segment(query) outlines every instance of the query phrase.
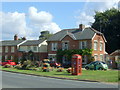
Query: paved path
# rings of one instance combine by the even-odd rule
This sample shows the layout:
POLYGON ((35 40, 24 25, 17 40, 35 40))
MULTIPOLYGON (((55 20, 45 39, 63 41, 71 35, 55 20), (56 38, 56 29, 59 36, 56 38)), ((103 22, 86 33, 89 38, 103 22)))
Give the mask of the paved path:
POLYGON ((57 79, 51 78, 41 77, 28 75, 13 73, 1 71, 0 70, 0 74, 2 72, 2 88, 118 88, 118 85, 116 84, 108 84, 96 82, 89 82, 79 81, 69 80, 57 79))

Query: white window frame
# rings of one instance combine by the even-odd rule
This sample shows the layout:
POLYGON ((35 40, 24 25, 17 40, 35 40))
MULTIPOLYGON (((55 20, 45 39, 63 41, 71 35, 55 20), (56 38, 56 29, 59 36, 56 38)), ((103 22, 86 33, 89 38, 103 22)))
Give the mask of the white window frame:
POLYGON ((5 60, 9 59, 8 58, 8 55, 5 55, 5 60))
POLYGON ((14 58, 13 56, 10 57, 12 61, 14 58))
POLYGON ((94 54, 95 62, 97 59, 98 61, 98 54, 94 54), (96 59, 95 57, 96 55, 97 57, 96 59))
POLYGON ((56 54, 48 54, 48 58, 51 59, 53 60, 51 61, 56 61, 56 54))
POLYGON ((94 40, 94 50, 98 50, 98 41, 96 40, 94 40), (95 44, 96 44, 96 45, 95 46, 95 44))
POLYGON ((69 46, 69 42, 65 41, 67 42, 62 42, 62 50, 68 50, 69 46), (65 44, 66 43, 68 44, 65 44))
POLYGON ((87 41, 80 41, 80 47, 79 45, 80 49, 84 49, 87 48, 87 41))
POLYGON ((5 46, 5 51, 7 54, 8 50, 8 46, 5 46))
POLYGON ((13 45, 11 48, 11 52, 14 52, 15 48, 13 45))
POLYGON ((33 46, 33 51, 37 51, 37 46, 33 46))
POLYGON ((52 51, 57 51, 57 48, 58 44, 56 43, 51 43, 51 47, 52 51))
POLYGON ((104 42, 100 41, 100 51, 103 51, 103 43, 104 42))
POLYGON ((100 61, 104 61, 104 55, 102 54, 100 54, 100 61), (102 55, 102 59, 101 57, 102 55))
POLYGON ((30 51, 31 50, 31 46, 27 46, 27 51, 30 51))

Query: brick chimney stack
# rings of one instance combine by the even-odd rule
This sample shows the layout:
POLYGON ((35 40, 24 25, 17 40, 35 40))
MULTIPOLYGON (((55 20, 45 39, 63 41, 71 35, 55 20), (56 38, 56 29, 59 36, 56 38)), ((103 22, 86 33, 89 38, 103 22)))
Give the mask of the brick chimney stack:
POLYGON ((14 40, 18 40, 18 35, 16 34, 15 33, 14 40))
POLYGON ((79 28, 81 31, 85 29, 85 25, 81 24, 80 23, 79 28))
POLYGON ((22 40, 26 40, 26 37, 23 37, 22 40))

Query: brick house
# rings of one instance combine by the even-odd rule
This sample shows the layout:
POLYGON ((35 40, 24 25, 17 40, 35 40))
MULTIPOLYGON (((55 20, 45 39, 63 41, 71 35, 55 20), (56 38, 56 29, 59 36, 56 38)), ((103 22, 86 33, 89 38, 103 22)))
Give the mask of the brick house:
MULTIPOLYGON (((18 40, 18 36, 16 35, 14 36, 14 40, 9 40, 1 41, 0 44, 1 42, 0 47, 0 60, 4 60, 2 61, 10 59, 17 61, 20 60, 23 54, 29 55, 28 54, 28 52, 31 50, 34 54, 36 56, 37 56, 39 57, 35 59, 40 60, 44 59, 42 58, 47 58, 47 44, 46 40, 25 40, 25 37, 24 39, 23 37, 24 40, 18 40), (28 50, 29 48, 29 51, 28 50)), ((27 57, 26 59, 28 59, 27 57)))
MULTIPOLYGON (((81 25, 80 23, 79 28, 71 29, 64 29, 58 32, 52 36, 47 40, 48 46, 48 58, 52 60, 56 60, 56 54, 58 49, 62 49, 63 50, 68 49, 66 50, 71 49, 82 49, 86 48, 93 49, 92 56, 96 57, 95 58, 95 60, 99 60, 104 61, 105 47, 105 45, 106 39, 105 39, 103 34, 94 29, 90 27, 86 28, 85 27, 82 23, 81 25)), ((83 64, 87 64, 88 60, 88 58, 89 57, 85 56, 83 58, 83 64)), ((66 58, 64 56, 63 59, 63 63, 67 62, 66 58)))
POLYGON ((112 68, 116 68, 120 69, 120 50, 119 48, 118 50, 116 50, 109 55, 109 60, 112 60, 112 68), (115 63, 118 61, 119 63, 115 63))
POLYGON ((17 59, 19 52, 18 53, 19 45, 25 42, 25 40, 7 40, 5 41, 1 41, 2 45, 1 43, 0 50, 0 60, 4 60, 2 61, 10 59, 14 60, 17 59))

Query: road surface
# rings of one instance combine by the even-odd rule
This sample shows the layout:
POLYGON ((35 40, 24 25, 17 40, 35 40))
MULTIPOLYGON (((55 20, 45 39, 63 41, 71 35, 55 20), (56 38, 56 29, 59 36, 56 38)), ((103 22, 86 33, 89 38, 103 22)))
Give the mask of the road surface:
POLYGON ((118 88, 118 84, 110 84, 95 82, 88 82, 82 81, 68 80, 58 79, 43 77, 28 75, 22 74, 12 73, 8 72, 0 71, 0 75, 2 72, 2 88, 118 88))

